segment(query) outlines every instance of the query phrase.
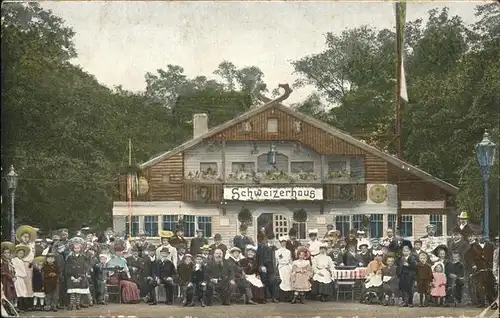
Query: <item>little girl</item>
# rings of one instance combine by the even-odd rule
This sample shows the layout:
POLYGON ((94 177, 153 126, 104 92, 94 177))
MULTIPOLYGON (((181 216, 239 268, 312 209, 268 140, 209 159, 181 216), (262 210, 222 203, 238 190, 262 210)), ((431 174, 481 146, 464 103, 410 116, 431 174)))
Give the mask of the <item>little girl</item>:
POLYGON ((33 302, 33 306, 35 310, 43 311, 44 309, 45 298, 43 274, 42 270, 45 260, 45 256, 39 256, 35 258, 33 264, 33 270, 32 283, 34 294, 33 302))
POLYGON ((15 277, 14 284, 16 292, 18 304, 19 309, 25 311, 29 309, 30 305, 27 301, 29 301, 27 288, 24 280, 27 276, 26 267, 25 269, 23 258, 28 254, 30 250, 28 246, 22 245, 17 245, 15 249, 15 255, 17 256, 12 259, 12 264, 15 271, 15 277))
POLYGON ((293 262, 291 276, 291 284, 294 291, 294 295, 291 303, 294 304, 297 302, 297 298, 299 297, 300 303, 304 304, 305 292, 311 291, 311 285, 310 280, 313 276, 313 272, 311 264, 309 260, 310 254, 307 248, 301 246, 297 251, 298 259, 293 262))
POLYGON ((432 284, 431 295, 434 299, 434 303, 439 306, 444 304, 446 293, 446 280, 447 282, 446 276, 443 271, 443 263, 438 262, 433 265, 433 280, 432 284))

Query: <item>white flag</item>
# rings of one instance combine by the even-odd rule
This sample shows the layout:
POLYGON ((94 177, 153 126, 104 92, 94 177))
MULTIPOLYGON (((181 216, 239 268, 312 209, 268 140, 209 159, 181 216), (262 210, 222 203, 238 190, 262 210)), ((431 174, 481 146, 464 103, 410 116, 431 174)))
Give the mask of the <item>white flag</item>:
POLYGON ((408 102, 408 95, 406 83, 405 71, 404 67, 403 58, 402 59, 401 68, 401 72, 400 93, 400 97, 406 102, 408 102))

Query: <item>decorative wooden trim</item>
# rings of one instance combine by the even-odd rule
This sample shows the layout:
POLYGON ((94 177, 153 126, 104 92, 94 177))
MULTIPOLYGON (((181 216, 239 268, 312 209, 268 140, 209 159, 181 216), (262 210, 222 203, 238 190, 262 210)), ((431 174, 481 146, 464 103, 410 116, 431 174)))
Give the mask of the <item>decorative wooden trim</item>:
POLYGON ((352 202, 366 202, 367 196, 366 184, 325 184, 323 194, 324 201, 329 201, 352 202))
POLYGON ((400 209, 401 213, 401 215, 446 215, 453 211, 452 209, 448 208, 444 208, 440 209, 400 209))
POLYGON ((220 175, 222 172, 221 178, 222 176, 222 182, 225 183, 226 179, 226 142, 224 139, 221 143, 221 169, 218 170, 220 170, 219 173, 220 175))
POLYGON ((404 209, 444 209, 446 206, 446 201, 442 200, 437 200, 439 201, 401 201, 401 208, 404 209))

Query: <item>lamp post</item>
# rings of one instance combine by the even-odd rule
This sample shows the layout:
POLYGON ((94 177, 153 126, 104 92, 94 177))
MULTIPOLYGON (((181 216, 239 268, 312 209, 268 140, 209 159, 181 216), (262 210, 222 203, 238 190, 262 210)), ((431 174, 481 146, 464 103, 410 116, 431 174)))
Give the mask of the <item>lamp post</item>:
POLYGON ((496 145, 490 140, 489 135, 487 130, 485 130, 482 141, 475 146, 477 163, 480 169, 481 176, 483 181, 484 193, 483 195, 484 201, 483 223, 484 235, 486 239, 489 239, 489 187, 488 182, 490 175, 492 167, 493 167, 496 145))
POLYGON ((8 188, 10 192, 11 200, 11 233, 11 241, 15 243, 15 193, 17 186, 18 179, 18 175, 15 171, 13 165, 11 165, 10 168, 9 172, 6 177, 8 188))

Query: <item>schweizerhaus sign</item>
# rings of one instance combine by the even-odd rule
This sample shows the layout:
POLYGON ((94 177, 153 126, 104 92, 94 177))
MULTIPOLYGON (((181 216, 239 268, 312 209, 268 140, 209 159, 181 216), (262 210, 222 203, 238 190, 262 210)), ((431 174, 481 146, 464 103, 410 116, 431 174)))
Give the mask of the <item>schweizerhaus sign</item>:
POLYGON ((289 200, 306 201, 323 200, 323 188, 303 187, 224 187, 224 200, 241 201, 270 201, 289 200))

